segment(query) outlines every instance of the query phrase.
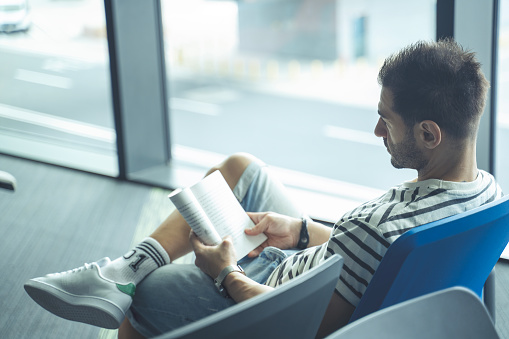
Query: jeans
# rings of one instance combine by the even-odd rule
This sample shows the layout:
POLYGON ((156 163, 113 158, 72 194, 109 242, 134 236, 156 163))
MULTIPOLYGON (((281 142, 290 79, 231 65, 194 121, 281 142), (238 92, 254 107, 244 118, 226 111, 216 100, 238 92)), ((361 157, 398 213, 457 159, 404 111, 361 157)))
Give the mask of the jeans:
MULTIPOLYGON (((211 278, 194 265, 184 265, 170 264, 157 269, 144 279, 137 287, 133 303, 127 314, 130 323, 139 333, 147 337, 155 336, 190 323, 217 312, 235 304, 232 299, 221 297, 211 278)), ((285 189, 279 181, 275 179, 266 165, 260 162, 252 162, 242 175, 233 192, 245 210, 250 212, 271 211, 300 218, 304 214, 290 199, 285 189)), ((258 257, 254 258, 245 257, 238 262, 244 269, 248 277, 259 283, 263 284, 275 268, 288 256, 298 251, 296 250, 282 250, 272 247, 267 247, 258 257)))

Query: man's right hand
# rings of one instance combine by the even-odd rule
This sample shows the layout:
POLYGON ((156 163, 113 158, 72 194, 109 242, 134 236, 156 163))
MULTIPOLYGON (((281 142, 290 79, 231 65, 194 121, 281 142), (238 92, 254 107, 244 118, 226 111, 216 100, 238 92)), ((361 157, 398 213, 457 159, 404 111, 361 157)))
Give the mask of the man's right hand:
POLYGON ((271 212, 253 213, 248 211, 248 214, 255 224, 253 228, 244 230, 247 235, 255 235, 263 233, 268 237, 266 241, 247 255, 250 257, 256 257, 262 252, 265 247, 270 246, 276 247, 280 249, 287 249, 296 247, 298 242, 302 223, 301 219, 291 217, 271 212))

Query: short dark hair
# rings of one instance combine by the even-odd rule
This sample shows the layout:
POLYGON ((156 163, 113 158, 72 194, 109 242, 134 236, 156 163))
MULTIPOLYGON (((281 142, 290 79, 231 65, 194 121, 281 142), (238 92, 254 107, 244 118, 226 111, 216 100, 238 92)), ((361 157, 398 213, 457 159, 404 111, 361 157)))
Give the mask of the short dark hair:
POLYGON ((447 133, 454 138, 461 139, 475 137, 478 127, 480 118, 484 110, 487 92, 489 84, 481 70, 481 65, 477 60, 474 53, 466 50, 452 39, 444 39, 437 42, 431 42, 419 41, 388 57, 381 68, 378 75, 378 81, 380 85, 391 90, 394 97, 394 109, 402 118, 409 127, 423 120, 431 120, 435 122, 447 133))

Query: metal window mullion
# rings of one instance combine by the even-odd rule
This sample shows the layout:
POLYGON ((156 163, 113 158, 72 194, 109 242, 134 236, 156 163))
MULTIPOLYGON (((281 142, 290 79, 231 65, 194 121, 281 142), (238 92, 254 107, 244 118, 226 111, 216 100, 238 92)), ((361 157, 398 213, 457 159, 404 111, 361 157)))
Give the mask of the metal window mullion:
POLYGON ((478 167, 488 171, 494 174, 494 154, 495 134, 496 100, 497 46, 498 26, 497 28, 499 0, 454 0, 454 38, 467 49, 474 51, 482 65, 482 68, 491 86, 488 92, 488 98, 484 114, 480 124, 477 143, 477 159, 478 167))
POLYGON ((105 5, 110 61, 110 69, 115 122, 119 168, 119 179, 129 179, 130 174, 148 169, 152 167, 167 164, 171 157, 169 138, 168 107, 162 26, 160 0, 105 0, 105 5))

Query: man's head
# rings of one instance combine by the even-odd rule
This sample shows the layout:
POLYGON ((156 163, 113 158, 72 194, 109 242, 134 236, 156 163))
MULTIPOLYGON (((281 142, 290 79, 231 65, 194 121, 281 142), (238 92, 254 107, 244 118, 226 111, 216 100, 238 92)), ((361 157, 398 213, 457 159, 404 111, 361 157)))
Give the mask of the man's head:
POLYGON ((458 44, 451 39, 446 39, 438 42, 418 42, 387 58, 378 74, 378 80, 382 87, 390 89, 393 96, 393 108, 403 119, 407 126, 411 127, 420 121, 429 120, 436 122, 447 135, 455 139, 475 138, 480 118, 484 109, 487 91, 489 84, 482 72, 480 63, 476 59, 474 53, 466 51, 458 44))
POLYGON ((487 91, 489 84, 481 71, 479 62, 475 59, 474 54, 466 51, 452 40, 443 40, 438 42, 418 42, 387 58, 378 75, 378 80, 382 87, 378 111, 380 115, 380 119, 375 130, 376 135, 382 137, 392 157, 391 162, 396 168, 411 168, 419 170, 426 166, 429 159, 427 151, 437 148, 444 136, 456 147, 475 144, 476 135, 480 118, 484 109, 487 91))

